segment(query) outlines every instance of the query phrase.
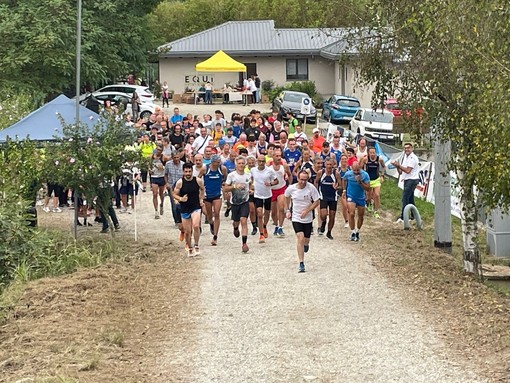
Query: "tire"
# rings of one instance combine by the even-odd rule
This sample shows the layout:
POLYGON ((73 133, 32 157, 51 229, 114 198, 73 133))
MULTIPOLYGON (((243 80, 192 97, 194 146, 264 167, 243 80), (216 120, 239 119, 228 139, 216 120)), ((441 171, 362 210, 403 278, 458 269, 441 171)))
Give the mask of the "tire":
POLYGON ((152 113, 151 112, 146 110, 147 111, 144 111, 140 113, 140 117, 143 119, 147 117, 148 119, 152 113))

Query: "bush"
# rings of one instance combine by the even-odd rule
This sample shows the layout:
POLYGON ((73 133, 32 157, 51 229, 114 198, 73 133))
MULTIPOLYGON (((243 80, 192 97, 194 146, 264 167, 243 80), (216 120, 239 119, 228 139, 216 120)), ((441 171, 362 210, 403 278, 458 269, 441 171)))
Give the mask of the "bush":
MULTIPOLYGON (((312 99, 314 104, 322 103, 322 97, 317 91, 315 83, 311 81, 305 81, 293 82, 284 86, 278 86, 274 87, 274 83, 271 81, 265 81, 262 83, 270 82, 273 86, 264 92, 269 96, 271 104, 277 96, 284 90, 290 90, 302 92, 308 94, 312 99)), ((264 90, 264 84, 263 87, 264 90)))

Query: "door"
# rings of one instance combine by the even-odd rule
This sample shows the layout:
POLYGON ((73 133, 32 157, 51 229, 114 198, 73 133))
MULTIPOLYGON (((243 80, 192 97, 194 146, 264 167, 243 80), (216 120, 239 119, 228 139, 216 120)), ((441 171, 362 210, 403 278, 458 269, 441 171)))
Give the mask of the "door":
POLYGON ((240 72, 239 75, 239 83, 241 87, 243 85, 243 81, 245 78, 252 77, 252 79, 254 75, 257 74, 257 64, 255 63, 244 63, 244 64, 246 67, 246 73, 240 72))

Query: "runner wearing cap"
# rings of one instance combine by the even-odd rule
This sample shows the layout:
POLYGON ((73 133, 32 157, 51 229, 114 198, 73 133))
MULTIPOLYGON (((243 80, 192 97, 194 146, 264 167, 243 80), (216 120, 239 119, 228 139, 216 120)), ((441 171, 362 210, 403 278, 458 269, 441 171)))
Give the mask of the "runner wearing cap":
POLYGON ((222 203, 221 193, 223 185, 227 175, 226 167, 221 164, 221 159, 219 155, 212 155, 210 164, 202 168, 198 177, 203 179, 205 190, 205 199, 204 199, 206 218, 210 226, 210 230, 213 237, 211 244, 212 246, 216 246, 220 223, 220 211, 222 203))
POLYGON ((318 128, 314 128, 312 132, 313 132, 313 136, 310 140, 312 150, 316 153, 320 153, 322 150, 322 146, 325 141, 325 138, 320 135, 320 129, 318 128))

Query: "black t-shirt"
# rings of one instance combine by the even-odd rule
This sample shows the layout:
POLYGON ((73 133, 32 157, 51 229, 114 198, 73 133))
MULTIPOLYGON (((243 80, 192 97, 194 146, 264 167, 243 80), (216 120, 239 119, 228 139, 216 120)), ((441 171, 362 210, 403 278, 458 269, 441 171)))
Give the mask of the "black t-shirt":
POLYGON ((258 88, 260 88, 261 82, 260 78, 256 77, 258 78, 255 78, 254 83, 255 81, 255 86, 258 88))
POLYGON ((172 134, 170 136, 170 142, 174 148, 179 149, 183 147, 184 140, 184 136, 182 134, 178 135, 172 134))
POLYGON ((260 135, 260 131, 258 127, 251 127, 251 126, 246 129, 245 130, 244 132, 248 138, 251 135, 255 137, 255 138, 257 141, 260 135))

